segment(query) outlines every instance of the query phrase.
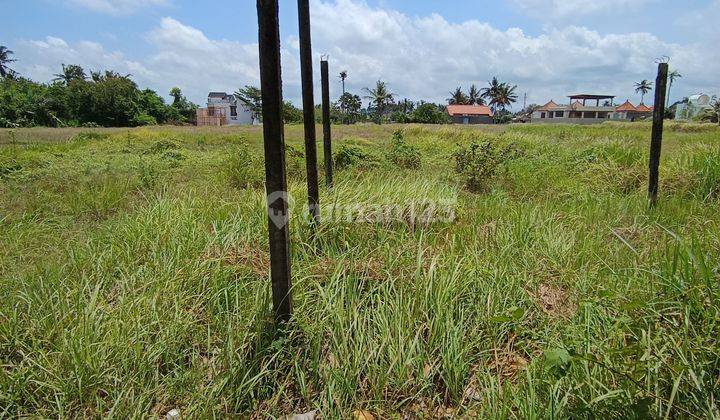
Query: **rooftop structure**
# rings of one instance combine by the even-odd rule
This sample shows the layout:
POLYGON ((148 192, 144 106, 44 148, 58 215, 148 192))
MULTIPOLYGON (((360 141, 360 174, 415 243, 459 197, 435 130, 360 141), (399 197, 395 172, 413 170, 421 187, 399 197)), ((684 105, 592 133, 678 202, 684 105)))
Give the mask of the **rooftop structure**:
POLYGON ((488 106, 482 105, 447 105, 447 111, 451 118, 454 124, 493 124, 493 112, 488 106))
POLYGON ((614 105, 615 96, 609 95, 578 94, 567 96, 570 100, 569 105, 559 105, 552 100, 535 110, 530 118, 532 123, 558 123, 589 124, 598 123, 609 120, 624 120, 633 121, 646 118, 652 114, 652 109, 642 104, 636 107, 628 101, 619 106, 614 105))

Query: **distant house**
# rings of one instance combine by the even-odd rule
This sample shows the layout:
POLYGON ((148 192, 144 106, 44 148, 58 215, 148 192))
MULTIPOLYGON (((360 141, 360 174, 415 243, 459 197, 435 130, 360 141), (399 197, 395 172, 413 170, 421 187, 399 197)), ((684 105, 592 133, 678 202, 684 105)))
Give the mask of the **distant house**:
POLYGON ((635 121, 650 118, 652 117, 653 109, 641 103, 640 105, 634 106, 628 99, 626 102, 616 108, 615 112, 611 115, 611 119, 617 121, 617 120, 624 121, 635 121))
POLYGON ((488 106, 482 105, 447 105, 447 111, 451 118, 453 124, 493 124, 493 112, 488 106))
POLYGON ((207 108, 201 108, 197 110, 197 126, 204 126, 245 125, 255 124, 256 120, 255 115, 243 104, 238 102, 237 98, 224 92, 209 92, 207 103, 207 108))
POLYGON ((705 94, 697 94, 689 97, 688 98, 687 102, 679 103, 676 108, 675 119, 678 120, 690 120, 697 117, 702 114, 705 110, 710 108, 712 99, 711 97, 705 94))
POLYGON ((636 107, 628 101, 622 105, 618 106, 613 105, 615 96, 583 94, 569 96, 570 105, 560 105, 552 101, 538 108, 532 113, 530 123, 559 123, 582 124, 593 124, 611 120, 634 121, 652 116, 653 109, 642 104, 636 107))

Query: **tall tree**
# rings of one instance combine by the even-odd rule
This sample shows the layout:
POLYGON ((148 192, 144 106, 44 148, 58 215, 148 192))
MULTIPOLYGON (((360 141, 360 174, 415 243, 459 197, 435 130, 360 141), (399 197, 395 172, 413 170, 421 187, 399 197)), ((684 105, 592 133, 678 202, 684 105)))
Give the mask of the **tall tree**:
POLYGON ((473 84, 470 89, 468 93, 468 100, 470 105, 484 105, 485 103, 481 95, 481 93, 475 84, 473 84))
POLYGON ((666 107, 670 108, 669 107, 670 99, 670 91, 675 81, 683 77, 677 70, 674 70, 669 73, 668 77, 669 81, 668 87, 667 98, 667 102, 666 107))
POLYGON ((262 94, 261 89, 251 85, 247 85, 242 88, 237 90, 234 94, 237 99, 242 103, 252 112, 255 119, 259 119, 262 112, 262 94))
POLYGON ((512 86, 507 83, 498 81, 497 77, 493 77, 493 79, 488 83, 488 87, 481 89, 481 97, 489 99, 489 104, 495 113, 499 110, 505 111, 508 106, 517 101, 517 95, 515 92, 517 86, 513 85, 512 86))
POLYGON ((348 74, 346 70, 344 70, 339 73, 339 77, 341 80, 342 86, 342 90, 344 96, 345 92, 346 94, 345 83, 346 78, 347 80, 348 74))
POLYGON ((447 100, 449 105, 469 105, 469 99, 467 95, 463 92, 461 87, 457 87, 455 91, 450 92, 450 96, 447 100))
POLYGON ((362 100, 358 95, 354 95, 347 92, 340 97, 339 102, 341 108, 344 112, 344 119, 345 123, 352 123, 356 121, 359 115, 360 111, 362 107, 362 100))
POLYGON ((4 78, 14 74, 14 70, 10 69, 8 66, 9 63, 18 61, 9 57, 14 54, 15 53, 4 46, 0 46, 0 76, 4 78))
POLYGON ((62 64, 62 72, 54 75, 55 77, 52 81, 58 81, 63 83, 68 86, 72 80, 84 80, 87 78, 86 74, 84 70, 81 66, 72 64, 68 65, 62 64))
POLYGON ((514 92, 517 88, 516 84, 511 86, 507 83, 503 83, 501 87, 498 92, 497 97, 493 99, 494 105, 496 109, 500 109, 503 112, 507 110, 507 107, 511 107, 517 100, 518 95, 514 92))
POLYGON ((188 100, 182 93, 181 89, 178 87, 173 87, 169 93, 172 98, 173 96, 173 102, 170 106, 180 115, 183 120, 193 120, 195 116, 198 106, 188 100))
POLYGON ((389 104, 393 103, 395 95, 388 90, 385 82, 378 80, 374 89, 364 88, 364 91, 368 94, 364 97, 370 100, 375 109, 378 124, 382 124, 382 118, 389 104))
POLYGON ((641 104, 644 104, 644 96, 649 92, 652 90, 653 83, 647 80, 642 80, 642 81, 635 83, 635 92, 637 93, 641 93, 641 104))

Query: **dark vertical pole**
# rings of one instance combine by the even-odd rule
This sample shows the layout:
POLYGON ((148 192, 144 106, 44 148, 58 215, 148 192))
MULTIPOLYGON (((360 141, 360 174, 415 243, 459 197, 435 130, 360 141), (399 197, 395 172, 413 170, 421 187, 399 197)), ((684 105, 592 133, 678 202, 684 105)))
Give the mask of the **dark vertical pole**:
POLYGON ((322 92, 322 105, 323 127, 324 153, 326 183, 331 188, 333 184, 332 149, 331 134, 330 115, 329 84, 329 75, 328 60, 321 60, 322 92))
POLYGON ((661 153, 665 107, 666 91, 669 65, 666 63, 659 64, 658 73, 655 85, 655 95, 653 115, 653 120, 649 166, 649 202, 651 207, 655 206, 657 202, 659 178, 659 169, 661 153))
POLYGON ((288 210, 283 117, 282 112, 282 89, 278 8, 278 0, 257 0, 257 5, 259 32, 259 48, 265 163, 267 200, 268 204, 268 224, 273 303, 276 321, 285 322, 290 319, 292 311, 291 284, 290 245, 288 226, 289 217, 288 210))
POLYGON ((300 41, 300 54, 302 85, 305 143, 308 198, 309 213, 312 220, 311 227, 314 236, 316 225, 320 223, 319 189, 317 162, 316 129, 315 124, 315 107, 313 87, 313 74, 310 17, 309 0, 298 0, 298 6, 300 41))

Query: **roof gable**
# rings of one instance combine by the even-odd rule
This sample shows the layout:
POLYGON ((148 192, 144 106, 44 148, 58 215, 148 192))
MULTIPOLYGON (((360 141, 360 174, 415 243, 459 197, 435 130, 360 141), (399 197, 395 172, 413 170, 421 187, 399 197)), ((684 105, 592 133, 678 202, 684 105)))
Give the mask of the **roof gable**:
POLYGON ((619 106, 614 110, 617 112, 633 112, 638 110, 628 99, 625 103, 619 106))
POLYGON ((557 108, 560 106, 557 104, 552 100, 546 104, 538 109, 538 111, 548 111, 552 108, 557 108))

